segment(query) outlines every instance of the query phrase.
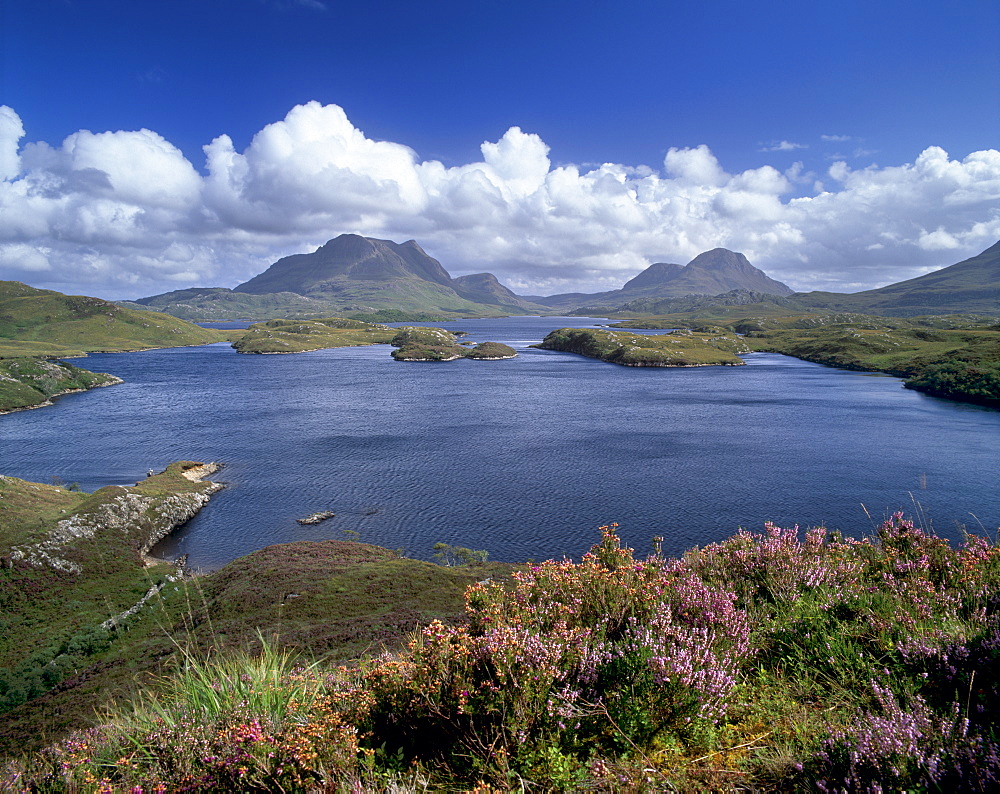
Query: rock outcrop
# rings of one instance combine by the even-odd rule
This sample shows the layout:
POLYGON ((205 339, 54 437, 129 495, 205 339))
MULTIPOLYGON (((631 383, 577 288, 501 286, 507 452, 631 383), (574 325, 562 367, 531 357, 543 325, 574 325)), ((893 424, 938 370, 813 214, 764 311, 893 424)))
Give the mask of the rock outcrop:
POLYGON ((58 522, 45 538, 35 543, 12 546, 9 556, 12 562, 22 561, 35 568, 50 568, 67 573, 78 574, 84 569, 70 552, 81 543, 94 538, 97 533, 113 533, 120 536, 122 542, 143 556, 160 540, 195 516, 208 502, 212 494, 223 488, 221 483, 202 482, 202 478, 218 470, 218 463, 174 463, 164 472, 132 487, 110 486, 100 489, 78 512, 58 522), (178 474, 187 481, 199 483, 197 488, 187 488, 180 492, 162 487, 156 478, 178 474))

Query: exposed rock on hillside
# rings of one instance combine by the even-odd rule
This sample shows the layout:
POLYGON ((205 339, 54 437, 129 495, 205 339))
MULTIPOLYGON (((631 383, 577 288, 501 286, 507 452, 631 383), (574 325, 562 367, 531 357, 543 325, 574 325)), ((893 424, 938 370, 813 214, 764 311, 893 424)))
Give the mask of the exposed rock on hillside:
POLYGON ((109 486, 99 490, 78 512, 61 521, 41 541, 11 547, 9 557, 14 562, 22 561, 35 568, 51 568, 68 573, 80 574, 84 568, 66 552, 80 541, 90 540, 98 533, 119 533, 124 543, 144 555, 161 539, 194 516, 208 502, 211 495, 222 488, 221 484, 209 482, 200 483, 200 479, 218 470, 218 464, 173 463, 177 473, 192 482, 198 482, 200 487, 181 492, 144 493, 140 483, 135 487, 109 486))

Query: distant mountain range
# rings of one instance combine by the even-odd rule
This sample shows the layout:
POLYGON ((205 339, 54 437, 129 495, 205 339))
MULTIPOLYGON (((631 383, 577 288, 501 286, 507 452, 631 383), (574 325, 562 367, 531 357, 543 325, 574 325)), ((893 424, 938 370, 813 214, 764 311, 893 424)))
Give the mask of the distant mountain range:
POLYGON ((579 312, 584 310, 619 311, 623 305, 642 300, 651 301, 665 301, 689 295, 716 296, 736 289, 782 297, 792 295, 794 291, 786 285, 769 277, 762 271, 752 265, 743 254, 721 248, 717 248, 697 256, 685 266, 673 263, 655 263, 627 282, 621 289, 593 294, 573 293, 543 297, 532 296, 526 299, 558 310, 579 312))
POLYGON ((818 292, 798 293, 752 265, 743 254, 719 248, 700 254, 686 265, 656 262, 616 290, 597 293, 570 293, 548 296, 518 296, 488 272, 454 278, 413 240, 401 244, 347 233, 333 239, 311 254, 297 254, 277 260, 265 272, 234 288, 194 288, 143 298, 133 304, 196 320, 290 317, 397 312, 413 317, 422 313, 442 318, 455 317, 567 313, 599 315, 668 313, 692 301, 704 305, 720 301, 727 304, 774 302, 796 309, 815 309, 904 316, 961 312, 1000 313, 1000 242, 978 256, 927 275, 885 287, 852 294, 818 292))
POLYGON ((413 240, 401 244, 347 233, 327 242, 313 253, 292 255, 278 260, 261 274, 234 288, 197 288, 175 291, 137 300, 135 304, 191 319, 247 318, 313 316, 325 313, 373 313, 386 310, 454 316, 548 314, 593 306, 613 309, 631 300, 646 298, 664 299, 692 294, 718 294, 737 289, 783 296, 793 291, 752 266, 743 255, 719 248, 701 255, 686 266, 656 262, 618 290, 594 294, 578 293, 546 297, 520 297, 503 285, 490 272, 454 278, 413 240))

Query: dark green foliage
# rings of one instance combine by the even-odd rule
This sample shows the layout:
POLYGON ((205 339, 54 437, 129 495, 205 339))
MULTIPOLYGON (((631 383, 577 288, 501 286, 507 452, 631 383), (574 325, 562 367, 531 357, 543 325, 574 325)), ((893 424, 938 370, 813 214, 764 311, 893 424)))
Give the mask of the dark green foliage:
POLYGON ((484 550, 474 550, 441 542, 437 542, 433 547, 434 551, 433 558, 446 566, 482 565, 488 559, 488 552, 484 550))
POLYGON ((985 363, 978 365, 966 362, 945 362, 926 367, 917 375, 906 381, 904 386, 936 396, 995 406, 1000 406, 1000 363, 996 363, 991 366, 985 363))

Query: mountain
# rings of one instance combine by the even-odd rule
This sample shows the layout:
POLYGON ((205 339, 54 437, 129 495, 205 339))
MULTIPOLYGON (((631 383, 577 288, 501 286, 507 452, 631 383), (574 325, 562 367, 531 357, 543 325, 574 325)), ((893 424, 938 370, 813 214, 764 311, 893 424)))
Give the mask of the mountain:
POLYGON ((793 294, 793 290, 786 285, 769 277, 762 271, 752 265, 743 254, 721 248, 717 248, 697 256, 685 266, 673 263, 654 263, 617 290, 592 294, 571 293, 546 297, 534 297, 530 299, 556 310, 574 311, 589 308, 613 311, 627 303, 639 300, 669 300, 688 295, 712 296, 740 290, 784 297, 793 294))
POLYGON ((141 299, 137 303, 190 319, 256 319, 313 317, 337 314, 369 314, 389 310, 411 315, 431 314, 437 317, 530 314, 546 311, 546 307, 524 300, 499 283, 493 274, 483 273, 453 279, 437 260, 429 256, 413 239, 402 244, 346 233, 331 240, 312 253, 291 255, 274 262, 267 270, 231 290, 223 288, 201 288, 182 290, 141 299))
POLYGON ((479 273, 454 278, 452 284, 457 293, 466 299, 485 304, 504 306, 530 312, 536 312, 545 308, 525 298, 519 296, 501 284, 492 273, 479 273))
POLYGON ((688 294, 701 294, 716 295, 739 289, 779 296, 790 296, 794 291, 786 285, 769 277, 762 271, 752 265, 743 254, 719 248, 697 255, 686 267, 672 273, 664 283, 677 296, 688 294))
POLYGON ((297 319, 321 316, 332 313, 333 308, 327 301, 287 292, 261 294, 238 293, 226 288, 214 287, 177 290, 131 301, 118 301, 119 305, 131 308, 161 311, 189 321, 206 321, 232 319, 261 320, 280 318, 297 319))
POLYGON ((337 293, 342 289, 344 281, 368 281, 383 282, 404 279, 416 279, 450 287, 452 279, 439 262, 426 254, 414 240, 401 244, 349 234, 345 234, 329 241, 311 254, 297 254, 278 260, 263 273, 236 287, 232 291, 256 294, 289 292, 305 295, 316 293, 337 293))
POLYGON ((903 317, 931 314, 968 313, 1000 314, 1000 240, 978 255, 925 275, 879 288, 848 294, 825 292, 798 293, 793 298, 802 306, 903 317))

